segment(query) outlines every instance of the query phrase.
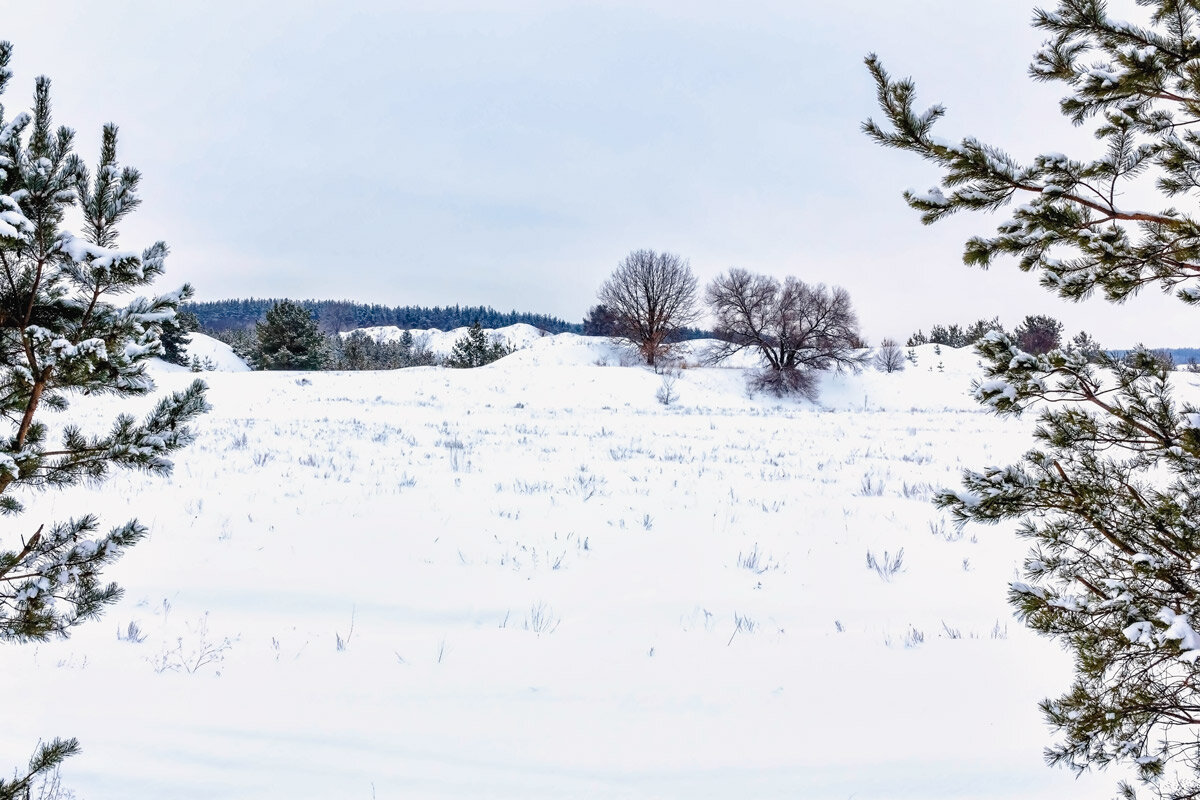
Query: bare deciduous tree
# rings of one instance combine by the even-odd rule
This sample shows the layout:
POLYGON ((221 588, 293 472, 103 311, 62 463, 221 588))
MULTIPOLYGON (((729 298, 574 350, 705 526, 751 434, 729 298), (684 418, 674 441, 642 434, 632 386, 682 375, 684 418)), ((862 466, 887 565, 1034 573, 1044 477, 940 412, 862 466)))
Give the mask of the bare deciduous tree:
POLYGON ((824 285, 810 286, 790 275, 781 282, 773 277, 734 268, 717 277, 707 288, 706 300, 716 320, 715 334, 722 341, 712 352, 712 359, 719 361, 745 349, 756 350, 765 363, 765 368, 754 380, 755 388, 767 388, 779 394, 798 393, 811 399, 816 395, 815 372, 829 369, 860 368, 866 358, 855 350, 861 342, 857 319, 851 307, 849 295, 844 288, 827 289, 824 285))
POLYGON ((895 340, 886 337, 880 344, 874 358, 874 365, 879 371, 891 373, 903 370, 905 358, 899 345, 895 340))
POLYGON ((599 291, 598 300, 613 314, 615 335, 628 341, 636 347, 647 364, 653 366, 667 353, 672 336, 697 318, 696 300, 697 282, 686 259, 671 253, 657 253, 652 250, 637 250, 627 255, 599 291))

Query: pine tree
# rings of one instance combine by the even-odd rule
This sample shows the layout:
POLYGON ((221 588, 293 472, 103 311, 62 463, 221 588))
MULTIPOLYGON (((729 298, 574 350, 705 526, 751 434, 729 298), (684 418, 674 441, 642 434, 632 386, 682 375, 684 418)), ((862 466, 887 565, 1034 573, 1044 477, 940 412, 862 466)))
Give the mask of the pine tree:
POLYGON ((160 339, 163 350, 162 358, 171 363, 188 367, 191 361, 186 351, 187 346, 192 342, 189 334, 199 329, 199 321, 195 314, 180 309, 173 319, 163 321, 161 325, 162 329, 160 339))
POLYGON ((330 355, 329 343, 321 331, 313 314, 301 305, 288 300, 283 300, 274 304, 266 313, 265 320, 255 325, 258 344, 253 360, 256 368, 267 370, 316 370, 325 366, 330 355))
MULTIPOLYGON (((434 365, 436 357, 422 345, 418 344, 410 332, 406 330, 398 340, 379 342, 359 329, 340 339, 340 345, 332 361, 335 368, 349 370, 385 370, 434 365)), ((339 344, 335 337, 335 345, 339 344)))
POLYGON ((993 331, 1004 332, 1003 326, 1000 322, 998 316, 991 319, 982 319, 978 320, 967 328, 965 333, 966 345, 973 345, 989 333, 993 331))
MULTIPOLYGON (((438 362, 438 357, 428 348, 424 339, 417 341, 409 330, 405 330, 396 346, 399 352, 397 366, 402 368, 426 366, 435 366, 438 362)), ((507 355, 514 350, 502 345, 503 351, 497 351, 497 358, 507 355)))
POLYGON ((411 354, 416 347, 416 343, 411 331, 406 329, 402 332, 401 337, 399 342, 400 346, 405 353, 411 354))
POLYGON ((1031 315, 1025 317, 1021 324, 1014 330, 1014 338, 1019 347, 1024 351, 1035 355, 1046 353, 1060 346, 1062 333, 1064 329, 1063 324, 1055 318, 1043 315, 1031 315))
POLYGON ((619 329, 618 320, 615 314, 603 304, 598 304, 589 309, 583 320, 582 327, 582 334, 586 336, 616 336, 619 329))
POLYGON ((948 326, 938 325, 934 325, 929 335, 929 339, 930 343, 958 348, 966 346, 970 343, 966 336, 966 334, 958 324, 951 324, 948 326))
MULTIPOLYGON (((1048 761, 1080 771, 1120 761, 1133 766, 1152 794, 1170 798, 1196 797, 1200 787, 1200 637, 1195 627, 1200 601, 1200 410, 1173 400, 1168 370, 1144 349, 1121 360, 1067 346, 1039 354, 1025 352, 1011 335, 993 331, 977 347, 985 362, 985 379, 973 387, 977 400, 1004 416, 1034 408, 1039 416, 1035 445, 1017 465, 966 472, 964 489, 937 498, 962 523, 1016 520, 1019 534, 1032 542, 1022 581, 1011 583, 1009 599, 1027 626, 1064 644, 1073 655, 1076 676, 1068 692, 1041 705, 1058 736, 1047 752, 1048 761)), ((993 237, 974 237, 966 244, 965 263, 985 266, 1001 255, 1016 256, 1021 270, 1037 273, 1044 287, 1066 299, 1079 300, 1097 291, 1116 304, 1146 285, 1174 292, 1184 303, 1200 304, 1200 221, 1176 205, 1159 210, 1126 207, 1127 185, 1153 185, 1166 199, 1200 195, 1200 135, 1193 128, 1200 103, 1200 3, 1175 0, 1137 0, 1151 11, 1148 26, 1110 18, 1103 0, 1060 0, 1055 11, 1036 10, 1033 24, 1051 36, 1030 66, 1035 80, 1061 82, 1069 88, 1060 110, 1076 124, 1089 125, 1108 148, 1101 158, 1079 160, 1057 153, 1042 154, 1026 164, 973 137, 954 143, 932 136, 932 126, 946 113, 940 105, 917 113, 912 80, 892 80, 874 54, 867 59, 889 127, 866 122, 865 131, 882 145, 914 152, 944 170, 940 188, 904 196, 928 224, 961 210, 997 210, 1021 198, 993 237)))
MULTIPOLYGON (((161 332, 191 288, 148 299, 136 297, 120 308, 112 300, 150 285, 162 273, 167 246, 159 241, 140 254, 117 250, 117 224, 138 206, 138 171, 117 165, 117 126, 103 127, 99 165, 93 175, 73 152, 74 132, 66 127, 52 128, 49 79, 36 80, 33 110, 6 121, 0 105, 0 350, 0 413, 9 429, 0 440, 0 512, 12 521, 25 510, 17 494, 103 480, 114 466, 167 475, 172 468, 168 455, 193 440, 189 422, 207 409, 203 382, 163 398, 142 422, 122 413, 107 433, 92 437, 70 422, 62 427, 59 443, 51 443, 49 427, 38 418, 44 409, 66 412, 74 394, 140 397, 154 390, 144 362, 162 352, 161 332), (65 212, 73 204, 81 214, 81 237, 62 229, 65 212)), ((29 642, 67 636, 74 626, 94 617, 121 596, 118 585, 101 583, 101 570, 148 533, 135 519, 104 532, 91 512, 63 521, 47 520, 44 509, 35 508, 21 531, 10 527, 0 538, 0 642, 29 642)), ((10 780, 0 779, 0 800, 28 798, 30 787, 80 748, 74 739, 56 739, 37 748, 28 765, 10 780)), ((0 41, 0 93, 10 79, 11 44, 0 41)))
POLYGON ((489 364, 514 351, 498 340, 490 341, 483 331, 479 321, 475 321, 465 334, 456 341, 446 362, 447 366, 454 368, 473 368, 489 364))
POLYGON ((365 370, 375 368, 372 357, 374 353, 376 342, 364 332, 355 330, 346 337, 334 341, 337 347, 335 358, 338 369, 351 370, 365 370))
POLYGON ((1097 360, 1103 351, 1099 343, 1086 331, 1082 331, 1071 339, 1071 347, 1076 350, 1080 351, 1088 360, 1097 360))

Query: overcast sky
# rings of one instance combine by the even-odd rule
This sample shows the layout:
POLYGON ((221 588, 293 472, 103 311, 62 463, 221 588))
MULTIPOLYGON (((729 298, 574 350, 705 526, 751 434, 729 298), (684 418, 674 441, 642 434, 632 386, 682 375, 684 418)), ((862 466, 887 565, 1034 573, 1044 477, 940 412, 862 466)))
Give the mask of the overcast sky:
POLYGON ((7 115, 28 107, 35 75, 50 75, 58 122, 78 129, 81 154, 93 162, 103 122, 120 124, 122 161, 143 170, 143 207, 123 227, 122 247, 140 247, 162 238, 172 247, 166 283, 192 282, 200 299, 275 296, 431 305, 480 304, 581 319, 613 266, 631 249, 650 248, 684 254, 702 282, 730 266, 848 287, 871 342, 934 324, 997 316, 1010 326, 1032 312, 1063 318, 1070 333, 1086 327, 1105 345, 1197 346, 1195 313, 1153 291, 1116 310, 1097 300, 1073 306, 1050 296, 1008 262, 984 272, 961 265, 962 242, 972 233, 990 233, 998 220, 974 215, 925 228, 900 197, 903 188, 933 186, 939 175, 912 155, 876 147, 858 131, 863 118, 879 115, 862 56, 876 50, 893 74, 916 76, 922 105, 940 101, 950 108, 939 135, 955 139, 972 133, 1023 156, 1054 150, 1084 154, 1096 145, 1056 113, 1059 88, 1032 84, 1024 72, 1042 37, 1028 26, 1032 8, 1017 0, 864 0, 848 12, 815 0, 728 3, 339 0, 207 0, 203 2, 40 0, 5 8, 0 36, 15 43, 14 77, 4 101, 7 115))

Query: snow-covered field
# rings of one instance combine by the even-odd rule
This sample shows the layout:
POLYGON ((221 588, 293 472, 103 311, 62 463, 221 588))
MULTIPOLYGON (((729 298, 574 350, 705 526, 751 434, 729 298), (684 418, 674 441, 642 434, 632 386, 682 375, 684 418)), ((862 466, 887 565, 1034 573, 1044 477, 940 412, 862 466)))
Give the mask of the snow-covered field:
MULTIPOLYGON (((929 502, 933 487, 955 485, 961 468, 1013 461, 1028 444, 1032 422, 1002 422, 979 411, 966 395, 976 358, 968 351, 923 349, 903 373, 829 376, 819 404, 747 395, 739 369, 685 368, 670 406, 655 401, 662 379, 644 368, 625 367, 606 341, 566 335, 530 338, 521 351, 481 370, 422 368, 380 373, 206 373, 213 407, 169 480, 120 473, 101 487, 41 495, 21 521, 27 526, 93 510, 115 525, 136 514, 154 533, 109 572, 128 591, 122 602, 63 642, 7 648, 4 663, 10 691, 0 748, 15 765, 39 737, 77 736, 85 749, 64 768, 64 781, 87 800, 186 798, 1060 798, 1110 796, 1117 774, 1075 777, 1042 765, 1048 733, 1034 704, 1066 687, 1071 665, 1053 643, 1033 637, 1012 619, 1003 596, 1026 547, 1007 528, 955 530, 929 502)), ((103 427, 116 410, 106 400, 87 399, 72 407, 103 427)), ((195 376, 162 368, 160 390, 179 388, 195 376)))

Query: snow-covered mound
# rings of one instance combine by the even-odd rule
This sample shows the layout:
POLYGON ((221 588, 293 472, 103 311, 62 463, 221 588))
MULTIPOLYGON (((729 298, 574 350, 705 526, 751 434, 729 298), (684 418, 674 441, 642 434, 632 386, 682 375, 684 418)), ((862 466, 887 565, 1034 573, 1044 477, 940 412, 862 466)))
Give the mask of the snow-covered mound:
MULTIPOLYGON (((905 359, 903 370, 890 374, 879 373, 870 362, 861 372, 832 372, 822 375, 818 406, 831 409, 890 410, 930 409, 974 409, 976 405, 969 395, 971 381, 982 374, 974 349, 924 345, 907 350, 916 360, 905 359)), ((549 390, 564 377, 553 370, 574 367, 643 367, 637 352, 608 338, 565 333, 552 335, 524 323, 497 329, 483 329, 488 336, 501 339, 517 351, 483 369, 503 371, 510 375, 510 386, 523 386, 535 395, 535 388, 549 390)), ((710 355, 718 342, 704 339, 679 343, 674 355, 683 372, 677 382, 685 402, 731 407, 748 402, 744 371, 758 368, 763 362, 754 350, 744 350, 714 366, 710 355)), ((659 378, 645 369, 635 369, 622 376, 582 372, 571 379, 596 388, 586 394, 600 405, 616 401, 611 392, 630 385, 657 385, 659 378)), ((411 329, 415 343, 445 357, 468 328, 460 328, 450 331, 411 329)), ((398 341, 405 330, 391 325, 359 329, 378 341, 398 341)), ((807 401, 759 396, 757 402, 772 405, 807 401)))
MULTIPOLYGON (((189 357, 199 359, 204 369, 220 372, 247 372, 252 370, 241 358, 237 356, 227 344, 201 333, 194 332, 189 334, 190 342, 185 350, 189 357)), ((165 372, 189 372, 190 368, 155 359, 153 363, 158 370, 165 372)))
MULTIPOLYGON (((448 331, 443 331, 436 329, 410 329, 414 342, 438 355, 445 356, 450 354, 456 341, 463 337, 470 328, 461 327, 448 331)), ((537 340, 547 337, 548 333, 528 324, 520 323, 497 329, 483 329, 487 335, 501 339, 511 348, 519 349, 527 347, 537 340)), ((357 330, 380 342, 398 341, 406 330, 395 326, 377 326, 364 328, 357 330)), ((342 336, 348 336, 352 332, 344 332, 342 336)))
MULTIPOLYGON (((972 380, 981 376, 982 370, 974 350, 927 345, 911 349, 915 362, 905 358, 903 370, 889 374, 877 371, 869 360, 863 370, 822 373, 817 408, 896 411, 953 409, 978 410, 969 393, 972 380)), ((628 402, 631 396, 651 402, 662 379, 642 364, 636 352, 605 337, 590 337, 566 333, 550 336, 529 337, 525 347, 485 368, 507 373, 509 388, 523 387, 534 397, 543 391, 557 398, 555 387, 562 384, 566 368, 605 367, 633 367, 601 371, 582 369, 572 373, 571 382, 593 387, 583 394, 594 406, 628 402)), ((717 344, 714 340, 695 340, 679 344, 674 355, 682 368, 673 386, 681 404, 705 408, 771 407, 814 404, 798 398, 778 398, 762 392, 747 396, 747 371, 760 368, 763 362, 754 350, 745 350, 713 367, 710 355, 717 344)), ((494 332, 507 337, 509 328, 494 332)))

